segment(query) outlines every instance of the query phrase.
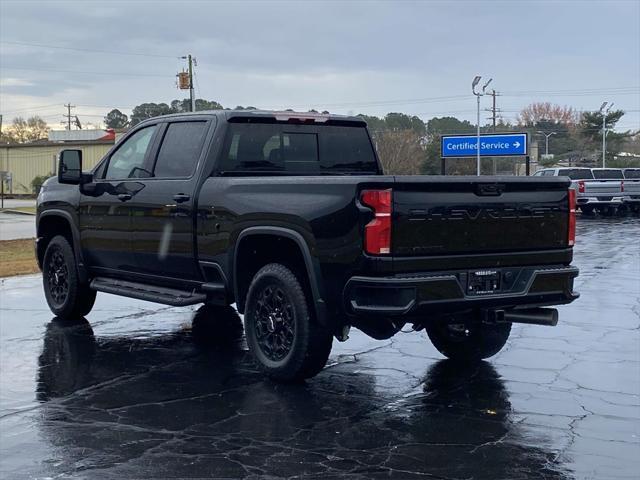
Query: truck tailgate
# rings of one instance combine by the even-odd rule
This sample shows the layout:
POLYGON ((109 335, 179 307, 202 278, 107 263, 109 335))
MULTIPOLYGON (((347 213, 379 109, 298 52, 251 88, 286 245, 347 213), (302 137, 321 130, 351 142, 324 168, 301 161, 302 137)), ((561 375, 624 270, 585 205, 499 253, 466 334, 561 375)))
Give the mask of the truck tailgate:
POLYGON ((624 179, 624 191, 625 195, 630 196, 640 196, 640 179, 624 179))
POLYGON ((594 196, 619 195, 621 194, 621 180, 586 180, 585 183, 585 191, 583 195, 590 195, 594 196))
POLYGON ((393 192, 392 253, 394 257, 413 256, 431 256, 472 253, 509 252, 566 248, 567 244, 569 213, 568 194, 569 180, 559 177, 482 177, 415 177, 395 177, 393 192))

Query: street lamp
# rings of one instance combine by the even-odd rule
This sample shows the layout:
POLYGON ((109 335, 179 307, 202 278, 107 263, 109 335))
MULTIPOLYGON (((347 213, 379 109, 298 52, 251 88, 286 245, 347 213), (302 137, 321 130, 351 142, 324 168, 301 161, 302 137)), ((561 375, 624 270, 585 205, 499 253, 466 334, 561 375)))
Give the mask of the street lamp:
POLYGON ((607 107, 608 102, 603 102, 600 108, 600 113, 604 114, 603 115, 602 137, 602 168, 606 168, 606 119, 607 115, 615 103, 612 103, 607 107))
POLYGON ((547 155, 549 154, 548 149, 549 151, 549 137, 553 135, 556 135, 556 132, 551 132, 548 134, 542 131, 538 131, 536 132, 544 136, 545 136, 545 144, 546 142, 545 149, 545 155, 547 155))
POLYGON ((477 140, 476 144, 477 156, 476 154, 477 162, 477 174, 479 177, 481 173, 480 150, 480 97, 484 95, 487 86, 491 83, 492 79, 490 79, 484 84, 482 88, 482 92, 476 92, 475 89, 482 77, 480 76, 475 76, 472 82, 472 90, 473 94, 477 97, 477 140))

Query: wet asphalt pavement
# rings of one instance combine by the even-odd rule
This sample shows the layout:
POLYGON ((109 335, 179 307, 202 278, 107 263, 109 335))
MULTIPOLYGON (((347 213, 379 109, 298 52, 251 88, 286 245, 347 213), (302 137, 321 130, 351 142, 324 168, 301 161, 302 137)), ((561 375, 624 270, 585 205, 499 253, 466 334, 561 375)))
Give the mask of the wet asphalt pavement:
POLYGON ((237 316, 233 312, 172 308, 101 294, 87 320, 76 326, 53 320, 42 295, 39 276, 3 279, 0 291, 0 478, 341 478, 552 478, 639 478, 640 468, 640 219, 579 219, 575 264, 582 269, 576 288, 583 296, 572 305, 561 307, 558 327, 514 325, 509 343, 498 356, 473 368, 462 368, 441 358, 423 333, 401 333, 389 341, 375 341, 354 330, 346 343, 335 342, 329 365, 320 375, 303 385, 278 385, 264 379, 251 364, 237 316))

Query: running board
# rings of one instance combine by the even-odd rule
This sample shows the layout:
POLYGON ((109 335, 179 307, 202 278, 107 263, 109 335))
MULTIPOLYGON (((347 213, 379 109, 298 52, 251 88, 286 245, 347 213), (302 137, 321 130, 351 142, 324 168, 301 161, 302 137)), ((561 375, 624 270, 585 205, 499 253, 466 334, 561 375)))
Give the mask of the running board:
POLYGON ((98 277, 91 281, 90 286, 93 290, 167 305, 176 306, 186 306, 205 302, 207 298, 206 294, 163 287, 103 277, 98 277))

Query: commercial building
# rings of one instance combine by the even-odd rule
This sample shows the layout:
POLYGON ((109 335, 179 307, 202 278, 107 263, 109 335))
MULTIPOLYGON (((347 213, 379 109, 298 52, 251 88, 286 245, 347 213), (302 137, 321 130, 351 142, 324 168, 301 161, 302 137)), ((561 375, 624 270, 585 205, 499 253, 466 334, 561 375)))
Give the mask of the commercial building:
POLYGON ((83 150, 83 169, 89 169, 98 163, 114 144, 116 140, 110 139, 56 142, 45 140, 21 144, 0 144, 0 170, 10 174, 11 181, 5 183, 5 192, 16 195, 35 194, 32 182, 37 177, 48 176, 57 174, 56 157, 60 150, 67 148, 83 150))

